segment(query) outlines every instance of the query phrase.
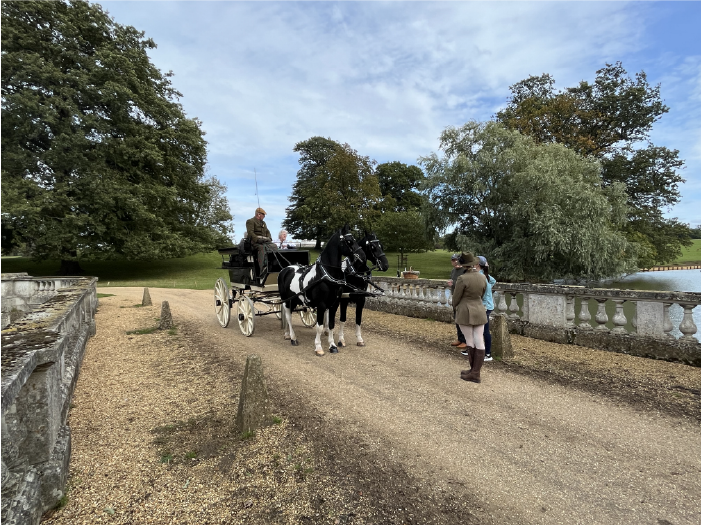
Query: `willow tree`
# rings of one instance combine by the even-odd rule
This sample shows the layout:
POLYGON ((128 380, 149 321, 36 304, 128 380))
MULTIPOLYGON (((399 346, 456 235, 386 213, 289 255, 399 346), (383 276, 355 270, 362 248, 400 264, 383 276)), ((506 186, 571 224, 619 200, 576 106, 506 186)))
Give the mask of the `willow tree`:
POLYGON ((206 145, 199 121, 186 117, 169 77, 152 64, 146 52, 157 45, 134 28, 116 23, 96 4, 73 0, 45 2, 2 2, 2 215, 3 251, 22 242, 35 259, 61 259, 64 274, 79 271, 79 260, 102 258, 146 259, 175 257, 213 248, 231 232, 231 216, 217 179, 205 179, 206 145))
POLYGON ((440 222, 439 227, 457 226, 457 241, 462 249, 487 255, 501 279, 512 281, 540 281, 561 278, 598 279, 634 270, 638 247, 627 240, 622 232, 627 212, 625 185, 618 183, 603 186, 599 161, 586 158, 559 144, 538 144, 533 139, 494 122, 482 123, 470 122, 460 127, 449 127, 442 132, 440 139, 441 155, 434 153, 419 160, 426 173, 425 192, 434 209, 433 217, 440 222))

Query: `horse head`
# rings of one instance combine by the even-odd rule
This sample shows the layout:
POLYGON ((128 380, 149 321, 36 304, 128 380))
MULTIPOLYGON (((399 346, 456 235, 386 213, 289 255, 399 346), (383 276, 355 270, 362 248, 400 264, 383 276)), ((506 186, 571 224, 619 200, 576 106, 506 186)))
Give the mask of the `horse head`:
POLYGON ((365 232, 365 236, 359 243, 365 254, 367 259, 371 261, 379 271, 384 272, 389 268, 389 263, 384 251, 381 243, 374 232, 369 233, 365 232))
POLYGON ((334 233, 326 244, 320 256, 321 263, 335 267, 339 267, 344 258, 348 258, 353 263, 357 262, 366 263, 367 256, 355 239, 348 224, 334 233))

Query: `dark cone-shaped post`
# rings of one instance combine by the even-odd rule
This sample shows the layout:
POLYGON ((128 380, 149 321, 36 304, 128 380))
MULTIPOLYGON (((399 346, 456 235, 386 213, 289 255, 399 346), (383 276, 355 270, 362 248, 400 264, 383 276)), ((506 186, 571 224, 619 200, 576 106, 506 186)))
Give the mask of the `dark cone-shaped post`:
POLYGON ((250 433, 261 427, 270 423, 267 388, 266 390, 261 359, 258 355, 249 355, 247 359, 244 375, 242 383, 236 420, 236 428, 241 433, 250 433))
POLYGON ((163 300, 160 320, 159 329, 171 329, 173 326, 173 321, 168 302, 163 300))
POLYGON ((492 345, 491 349, 493 357, 502 359, 513 358, 514 355, 508 325, 508 320, 504 314, 496 314, 491 317, 490 324, 490 330, 492 337, 492 345))
POLYGON ((142 303, 142 306, 151 306, 152 302, 148 288, 144 288, 142 303))

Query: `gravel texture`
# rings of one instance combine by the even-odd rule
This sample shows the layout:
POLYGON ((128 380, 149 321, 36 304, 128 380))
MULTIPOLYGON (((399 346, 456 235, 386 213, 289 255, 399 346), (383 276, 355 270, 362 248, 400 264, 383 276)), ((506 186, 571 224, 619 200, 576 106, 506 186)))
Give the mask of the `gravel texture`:
POLYGON ((235 318, 226 330, 217 324, 212 292, 150 288, 154 306, 140 307, 143 288, 100 288, 98 292, 116 295, 100 299, 96 335, 89 342, 69 417, 73 448, 68 496, 64 505, 43 517, 49 524, 441 523, 492 523, 701 524, 701 371, 693 367, 512 336, 515 359, 484 364, 482 384, 471 384, 458 379, 465 360, 447 345, 454 337, 453 325, 366 311, 363 327, 367 347, 355 347, 353 323, 346 330, 348 346, 336 355, 314 356, 314 332, 293 321, 301 346, 289 346, 274 315, 256 318, 256 332, 248 339, 240 333, 235 318), (276 423, 247 438, 233 428, 246 356, 261 355, 276 423), (128 332, 157 327, 162 300, 168 300, 176 329, 142 334, 128 332))

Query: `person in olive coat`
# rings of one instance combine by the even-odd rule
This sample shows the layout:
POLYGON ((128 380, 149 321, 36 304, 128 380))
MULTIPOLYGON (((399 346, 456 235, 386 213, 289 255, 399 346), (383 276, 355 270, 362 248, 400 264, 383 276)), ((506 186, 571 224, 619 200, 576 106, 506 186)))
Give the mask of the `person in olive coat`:
POLYGON ((272 241, 270 232, 264 220, 266 213, 262 208, 257 208, 254 217, 246 221, 247 236, 251 241, 252 248, 257 252, 258 258, 259 269, 261 277, 267 273, 267 252, 274 251, 278 248, 272 241))
POLYGON ((487 316, 485 307, 482 301, 483 296, 487 287, 486 277, 476 268, 480 262, 470 253, 463 253, 460 257, 460 263, 468 270, 457 279, 453 296, 453 307, 456 311, 455 321, 460 327, 467 343, 468 358, 472 369, 460 372, 463 380, 480 383, 480 371, 485 358, 484 326, 487 322, 487 316))

